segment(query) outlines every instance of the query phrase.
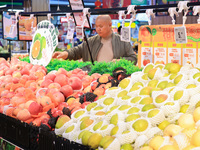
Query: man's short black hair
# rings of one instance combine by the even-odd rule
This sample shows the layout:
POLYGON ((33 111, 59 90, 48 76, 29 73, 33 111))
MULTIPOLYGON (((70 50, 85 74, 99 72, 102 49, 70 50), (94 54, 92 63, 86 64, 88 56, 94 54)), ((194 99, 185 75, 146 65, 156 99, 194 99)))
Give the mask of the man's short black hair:
POLYGON ((121 34, 121 30, 122 26, 119 26, 118 29, 118 34, 121 34))

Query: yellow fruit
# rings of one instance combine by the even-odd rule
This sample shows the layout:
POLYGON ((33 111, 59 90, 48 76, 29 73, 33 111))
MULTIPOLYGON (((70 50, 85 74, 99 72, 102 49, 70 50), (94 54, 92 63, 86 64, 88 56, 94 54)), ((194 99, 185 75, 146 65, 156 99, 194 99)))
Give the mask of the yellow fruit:
POLYGON ((181 69, 181 65, 180 65, 177 63, 172 63, 170 66, 168 71, 170 72, 168 73, 178 73, 180 70, 181 69))
POLYGON ((158 126, 158 129, 159 127, 162 131, 163 130, 171 123, 169 121, 165 120, 161 122, 158 126))
POLYGON ((154 68, 148 71, 148 78, 152 80, 153 79, 155 74, 157 70, 157 68, 154 68))
POLYGON ((94 149, 98 147, 100 142, 102 138, 102 135, 98 133, 94 133, 89 137, 88 141, 88 145, 92 148, 94 149))
POLYGON ((191 140, 191 144, 197 147, 199 147, 200 145, 200 132, 198 129, 198 131, 194 133, 191 140))
POLYGON ((157 115, 160 111, 159 109, 152 109, 154 110, 150 110, 148 113, 148 118, 151 118, 157 115))
POLYGON ((162 147, 158 150, 177 150, 177 147, 173 145, 166 145, 162 147))
POLYGON ((83 110, 76 112, 74 116, 76 118, 77 118, 85 113, 85 111, 83 110))
POLYGON ((179 75, 174 78, 174 83, 177 84, 180 82, 183 76, 182 74, 179 75))
POLYGON ((130 81, 130 80, 126 78, 120 81, 122 82, 119 83, 119 87, 122 87, 120 88, 124 89, 129 85, 130 81))
POLYGON ((143 104, 149 104, 153 103, 153 98, 151 97, 146 97, 142 99, 139 104, 145 105, 143 104))
POLYGON ((153 148, 155 150, 159 150, 160 147, 164 141, 164 138, 162 136, 158 135, 154 137, 149 141, 149 146, 153 148))
POLYGON ((114 140, 114 137, 110 136, 104 136, 101 140, 99 144, 100 147, 103 147, 106 142, 110 140, 114 140))
POLYGON ((185 104, 181 106, 180 111, 182 113, 186 113, 188 109, 189 105, 190 104, 185 104))
POLYGON ((147 104, 143 106, 142 109, 143 113, 145 111, 147 111, 151 109, 155 108, 157 107, 153 104, 147 104))
POLYGON ((114 102, 114 98, 109 97, 111 98, 106 98, 103 102, 104 105, 109 105, 113 103, 114 102))
POLYGON ((140 150, 154 150, 149 146, 143 146, 145 147, 141 147, 140 150))
POLYGON ((103 121, 102 121, 98 122, 98 123, 94 125, 93 130, 95 131, 99 129, 99 127, 100 129, 103 123, 103 121))
POLYGON ((189 114, 184 114, 180 116, 178 120, 179 127, 180 125, 182 128, 186 128, 193 127, 195 126, 195 122, 193 118, 193 115, 189 114))
POLYGON ((121 106, 120 106, 118 110, 122 111, 127 109, 131 107, 130 105, 123 105, 121 106))
POLYGON ((153 69, 154 65, 152 64, 150 64, 146 66, 144 70, 144 73, 148 73, 149 71, 149 70, 153 69))
POLYGON ((168 83, 168 81, 161 81, 157 86, 157 88, 164 89, 165 89, 168 83))
POLYGON ((140 111, 140 109, 136 107, 133 107, 129 109, 127 113, 127 114, 131 114, 136 113, 140 111))
POLYGON ((118 98, 121 97, 122 97, 128 94, 128 91, 124 90, 120 92, 119 92, 117 96, 118 98))
POLYGON ((143 88, 142 88, 139 94, 140 95, 150 95, 150 94, 152 87, 145 87, 143 88))
POLYGON ((38 57, 40 50, 40 41, 38 40, 36 40, 33 45, 32 50, 32 54, 31 52, 33 59, 36 59, 38 57))
POLYGON ((180 91, 175 92, 174 96, 174 100, 179 100, 183 95, 183 91, 182 90, 180 91))
POLYGON ((157 80, 153 80, 149 81, 149 82, 147 86, 152 87, 152 88, 156 87, 156 86, 159 81, 157 80))
POLYGON ((181 131, 182 129, 179 125, 171 124, 167 126, 164 130, 164 136, 168 136, 172 137, 178 135, 181 131))
POLYGON ((127 117, 126 117, 125 121, 128 122, 135 120, 141 117, 139 116, 141 115, 136 114, 132 114, 130 115, 127 117))
POLYGON ((114 139, 110 139, 104 143, 103 147, 105 150, 108 146, 109 148, 109 145, 112 143, 114 139))
POLYGON ((142 98, 139 96, 134 97, 132 100, 131 98, 131 103, 136 103, 142 98))
POLYGON ((166 99, 167 101, 168 95, 165 94, 162 94, 158 95, 155 99, 156 103, 163 103, 166 99))
POLYGON ((126 143, 128 144, 123 144, 120 149, 121 150, 134 150, 132 146, 131 145, 131 144, 126 143))
POLYGON ((138 132, 142 132, 146 130, 149 124, 147 120, 143 119, 138 119, 138 120, 134 122, 132 126, 134 130, 138 132))
POLYGON ((113 127, 113 129, 111 131, 110 135, 112 136, 116 134, 117 134, 117 133, 119 129, 119 128, 120 127, 117 126, 113 127))
POLYGON ((191 150, 196 147, 192 145, 190 145, 186 147, 182 150, 191 150))
POLYGON ((198 107, 194 110, 193 115, 195 121, 196 123, 199 119, 200 121, 200 107, 198 107))
POLYGON ((91 119, 86 119, 82 121, 80 125, 80 130, 82 130, 90 126, 94 121, 91 119))
POLYGON ((110 120, 110 123, 116 125, 117 125, 118 121, 118 114, 116 114, 112 116, 110 120))
POLYGON ((88 140, 92 134, 92 132, 88 131, 87 131, 83 133, 82 138, 82 144, 84 145, 88 145, 88 140))

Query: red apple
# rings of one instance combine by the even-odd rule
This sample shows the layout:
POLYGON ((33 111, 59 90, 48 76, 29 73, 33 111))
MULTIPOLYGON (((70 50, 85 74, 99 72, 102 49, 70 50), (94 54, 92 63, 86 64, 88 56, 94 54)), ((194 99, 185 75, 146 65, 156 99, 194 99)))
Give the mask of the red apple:
POLYGON ((57 72, 56 71, 56 75, 63 74, 67 76, 67 71, 63 68, 59 68, 57 72))
POLYGON ((54 81, 54 80, 56 76, 54 73, 50 73, 46 75, 45 78, 45 79, 49 79, 53 81, 54 81))
POLYGON ((84 70, 81 70, 83 69, 77 68, 73 70, 72 73, 72 74, 76 74, 84 70))
POLYGON ((21 74, 24 75, 26 74, 27 75, 31 74, 30 73, 28 68, 24 67, 21 71, 21 74))
POLYGON ((72 88, 74 90, 81 90, 82 88, 82 81, 77 77, 71 77, 69 80, 69 84, 72 88))
POLYGON ((59 104, 60 103, 65 101, 65 97, 64 96, 61 92, 55 92, 57 93, 53 93, 54 100, 59 104))
POLYGON ((53 81, 49 79, 45 79, 41 84, 41 86, 42 88, 47 87, 52 83, 53 83, 53 81))
POLYGON ((28 109, 31 115, 36 115, 40 112, 42 111, 42 106, 40 105, 36 102, 32 102, 29 106, 29 108, 28 109))
POLYGON ((60 84, 61 87, 67 84, 68 82, 68 77, 66 75, 62 74, 58 74, 58 76, 57 74, 54 80, 54 82, 60 84))
POLYGON ((50 83, 48 87, 49 89, 54 88, 60 90, 61 88, 60 84, 56 83, 51 83, 51 85, 50 83))
POLYGON ((63 113, 61 110, 57 110, 53 112, 52 115, 54 117, 60 116, 64 114, 63 113))
POLYGON ((61 110, 62 111, 64 107, 68 108, 68 104, 65 102, 63 102, 58 105, 58 110, 61 110))
POLYGON ((65 85, 61 87, 60 92, 62 92, 66 98, 67 97, 71 95, 72 93, 73 95, 73 90, 71 86, 69 85, 65 85))

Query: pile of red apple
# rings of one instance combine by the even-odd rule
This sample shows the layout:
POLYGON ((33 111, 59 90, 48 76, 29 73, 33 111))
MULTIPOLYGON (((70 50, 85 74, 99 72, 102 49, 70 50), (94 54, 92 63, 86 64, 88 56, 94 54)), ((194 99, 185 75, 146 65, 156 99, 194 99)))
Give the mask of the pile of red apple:
POLYGON ((33 65, 29 63, 20 61, 16 58, 14 58, 9 62, 2 58, 0 58, 0 112, 28 123, 31 123, 38 126, 42 123, 47 123, 51 117, 57 117, 63 114, 63 108, 67 108, 72 113, 77 110, 85 107, 85 106, 91 102, 86 101, 80 104, 80 96, 88 92, 92 92, 97 95, 97 97, 104 94, 107 88, 111 87, 111 83, 108 83, 110 75, 106 74, 102 75, 95 73, 90 76, 84 71, 78 68, 72 71, 67 71, 61 67, 58 71, 53 71, 47 74, 47 70, 45 67, 37 65, 33 65), (51 115, 46 114, 50 109, 51 115), (96 80, 99 78, 98 83, 96 80), (99 84, 101 81, 101 85, 99 84))

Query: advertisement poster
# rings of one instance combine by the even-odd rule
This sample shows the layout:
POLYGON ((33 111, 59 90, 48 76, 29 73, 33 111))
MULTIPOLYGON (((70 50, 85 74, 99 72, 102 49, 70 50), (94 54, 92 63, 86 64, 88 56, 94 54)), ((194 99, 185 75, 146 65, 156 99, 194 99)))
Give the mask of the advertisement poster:
POLYGON ((154 45, 154 62, 155 64, 159 63, 160 64, 166 64, 167 49, 166 46, 168 45, 164 42, 155 42, 154 45))
POLYGON ((5 39, 14 40, 18 40, 17 32, 17 28, 15 16, 13 15, 9 15, 8 12, 3 12, 3 35, 4 33, 3 38, 5 39))
POLYGON ((19 40, 32 40, 32 37, 36 30, 37 22, 37 21, 36 17, 31 18, 29 17, 21 16, 19 19, 19 40))
MULTIPOLYGON (((103 0, 103 7, 101 8, 112 8, 125 7, 129 7, 127 6, 131 5, 131 0, 103 0)), ((110 15, 112 19, 119 19, 119 16, 116 14, 112 14, 114 15, 110 15)))
POLYGON ((197 55, 196 52, 197 46, 196 48, 196 43, 194 42, 190 42, 192 43, 183 44, 183 64, 188 63, 196 64, 197 63, 196 56, 197 55))
POLYGON ((168 58, 168 63, 179 63, 180 65, 181 61, 181 53, 182 55, 181 48, 181 44, 173 43, 174 42, 169 42, 168 45, 168 55, 169 53, 168 58))
POLYGON ((153 52, 152 43, 145 42, 141 44, 144 46, 142 46, 142 50, 140 51, 142 51, 141 58, 142 63, 142 67, 146 66, 148 63, 153 62, 153 52))
POLYGON ((180 64, 183 65, 186 63, 191 63, 195 65, 196 63, 200 61, 198 60, 200 56, 199 51, 197 48, 198 42, 200 42, 200 37, 199 39, 200 31, 200 24, 187 24, 185 25, 187 34, 187 39, 188 43, 184 44, 176 44, 175 40, 174 31, 174 27, 178 27, 182 26, 181 24, 179 25, 154 25, 148 26, 150 25, 141 26, 139 30, 138 49, 138 65, 139 67, 143 67, 143 59, 144 47, 145 47, 143 43, 147 42, 152 43, 153 53, 153 57, 152 61, 149 62, 154 63, 161 61, 165 63, 171 62, 175 62, 180 64), (163 47, 162 45, 161 43, 163 43, 163 47))
POLYGON ((32 64, 36 64, 46 66, 48 65, 52 57, 53 53, 55 49, 58 44, 58 31, 50 21, 44 20, 45 21, 41 21, 37 26, 37 29, 33 37, 32 44, 30 49, 30 53, 29 55, 30 61, 32 64))

